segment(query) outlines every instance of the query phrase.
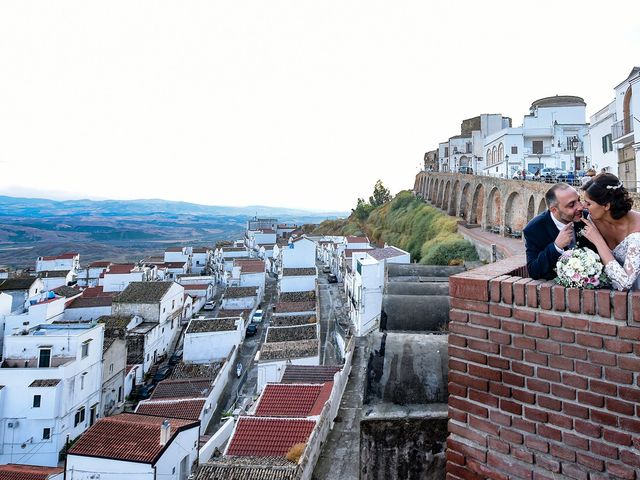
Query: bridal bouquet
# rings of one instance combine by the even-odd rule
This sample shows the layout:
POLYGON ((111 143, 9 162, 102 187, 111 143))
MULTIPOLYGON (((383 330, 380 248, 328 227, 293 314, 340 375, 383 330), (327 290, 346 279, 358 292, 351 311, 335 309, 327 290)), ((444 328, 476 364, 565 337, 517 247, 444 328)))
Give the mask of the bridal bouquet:
POLYGON ((610 282, 604 271, 604 267, 599 256, 594 252, 587 248, 576 248, 564 252, 558 261, 556 267, 557 275, 556 282, 562 286, 569 287, 589 289, 602 288, 608 286, 610 282))

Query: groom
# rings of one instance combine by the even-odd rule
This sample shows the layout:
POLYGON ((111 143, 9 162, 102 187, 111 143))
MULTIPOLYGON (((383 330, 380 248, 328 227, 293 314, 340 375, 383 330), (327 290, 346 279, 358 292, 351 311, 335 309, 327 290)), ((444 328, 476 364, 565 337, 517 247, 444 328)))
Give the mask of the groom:
POLYGON ((582 220, 583 206, 575 189, 566 183, 558 183, 549 189, 545 195, 545 199, 548 209, 530 221, 524 229, 528 273, 531 278, 549 280, 555 278, 556 274, 554 270, 558 259, 565 250, 575 247, 587 247, 597 251, 591 242, 580 235, 576 235, 585 225, 582 220))

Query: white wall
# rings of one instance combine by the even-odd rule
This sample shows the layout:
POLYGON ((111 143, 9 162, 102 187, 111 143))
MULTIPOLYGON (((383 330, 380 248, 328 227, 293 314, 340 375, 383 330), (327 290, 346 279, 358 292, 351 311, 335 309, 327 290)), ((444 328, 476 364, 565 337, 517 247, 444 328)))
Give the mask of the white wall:
POLYGON ((607 136, 611 136, 612 132, 611 128, 615 119, 615 101, 611 103, 599 111, 590 118, 589 136, 590 141, 591 163, 599 174, 603 167, 609 172, 617 175, 618 171, 618 159, 617 150, 615 144, 611 144, 612 149, 605 153, 603 150, 603 137, 607 136))
POLYGON ((200 464, 207 462, 210 460, 216 448, 222 451, 222 447, 229 439, 234 430, 235 420, 230 416, 202 447, 199 452, 199 460, 200 464))
POLYGON ((89 457, 73 455, 67 455, 66 472, 67 480, 94 480, 98 472, 100 475, 99 480, 123 480, 127 479, 146 480, 155 480, 154 468, 149 464, 122 461, 93 457, 89 457))
POLYGON ((98 306, 97 307, 67 308, 64 312, 64 318, 70 320, 93 320, 97 319, 102 316, 106 316, 111 315, 112 311, 112 306, 98 306))
POLYGON ((281 292, 297 292, 314 291, 316 287, 316 275, 308 275, 306 276, 284 276, 280 279, 279 288, 281 292))
MULTIPOLYGON (((197 333, 186 333, 184 337, 183 352, 183 361, 187 363, 208 363, 225 358, 232 352, 233 348, 238 346, 242 342, 243 322, 238 318, 235 330, 197 333)), ((210 320, 214 322, 217 320, 210 320)))
POLYGON ((257 297, 253 296, 251 297, 229 298, 223 297, 222 302, 222 309, 252 309, 256 304, 257 297))
POLYGON ((282 268, 302 268, 315 267, 316 246, 314 242, 305 238, 303 238, 281 248, 282 260, 282 268))

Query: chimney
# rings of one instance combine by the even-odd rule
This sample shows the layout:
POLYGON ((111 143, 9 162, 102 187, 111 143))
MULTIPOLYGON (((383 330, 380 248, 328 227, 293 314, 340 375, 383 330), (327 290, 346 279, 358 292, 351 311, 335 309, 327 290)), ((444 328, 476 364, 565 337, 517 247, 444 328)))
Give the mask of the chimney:
POLYGON ((160 445, 163 446, 167 444, 171 436, 171 431, 170 422, 166 419, 165 419, 162 424, 160 428, 160 445))

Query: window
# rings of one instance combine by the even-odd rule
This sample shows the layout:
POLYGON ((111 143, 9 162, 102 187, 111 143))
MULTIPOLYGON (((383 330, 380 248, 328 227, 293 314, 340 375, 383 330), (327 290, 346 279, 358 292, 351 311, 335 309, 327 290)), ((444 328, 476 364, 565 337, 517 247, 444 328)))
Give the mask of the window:
POLYGON ((41 395, 34 395, 33 398, 33 405, 32 403, 33 408, 39 408, 41 405, 41 395))
POLYGON ((444 150, 444 156, 447 157, 449 156, 449 147, 445 147, 444 150))
POLYGON ((84 422, 85 418, 85 408, 83 407, 77 411, 76 412, 74 418, 74 427, 76 427, 80 424, 84 422))
POLYGON ((80 389, 83 390, 84 388, 86 372, 80 376, 80 389))
POLYGON ((535 140, 533 141, 532 142, 532 153, 535 154, 543 154, 543 141, 539 140, 535 140))
POLYGON ((51 438, 51 429, 49 428, 44 428, 43 431, 42 438, 43 440, 47 440, 51 438))
POLYGON ((49 368, 51 365, 51 348, 41 348, 39 351, 39 361, 38 366, 41 368, 49 368))
POLYGON ((83 342, 81 346, 81 358, 85 358, 88 356, 89 350, 89 344, 90 340, 83 342))
POLYGON ((503 161, 504 159, 504 147, 503 143, 500 143, 498 147, 498 155, 499 161, 503 161))
POLYGON ((114 366, 112 362, 109 367, 109 373, 112 374, 114 369, 114 366))
POLYGON ((511 154, 517 154, 518 152, 518 147, 516 146, 511 146, 511 154))
POLYGON ((172 311, 175 307, 175 300, 172 300, 172 311))
POLYGON ((612 140, 612 134, 609 134, 602 137, 602 149, 603 153, 606 153, 610 151, 613 151, 612 140))

